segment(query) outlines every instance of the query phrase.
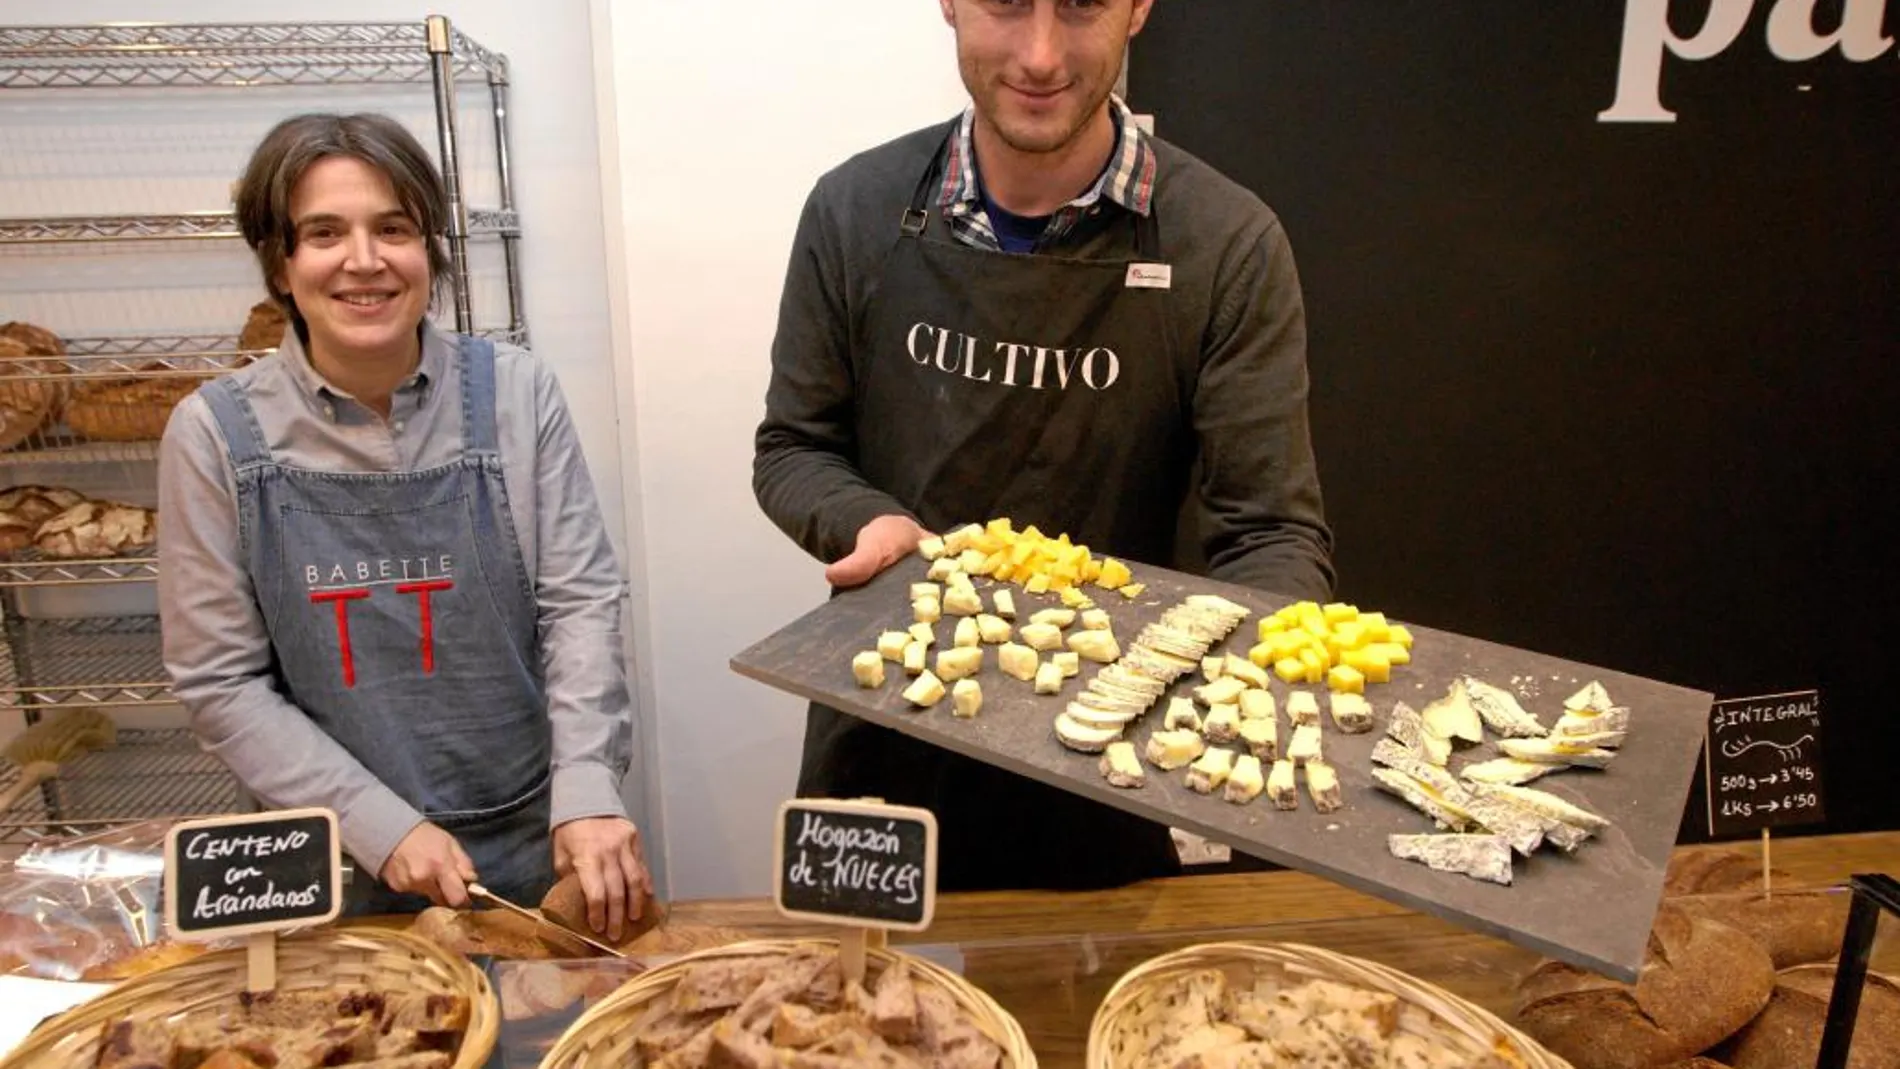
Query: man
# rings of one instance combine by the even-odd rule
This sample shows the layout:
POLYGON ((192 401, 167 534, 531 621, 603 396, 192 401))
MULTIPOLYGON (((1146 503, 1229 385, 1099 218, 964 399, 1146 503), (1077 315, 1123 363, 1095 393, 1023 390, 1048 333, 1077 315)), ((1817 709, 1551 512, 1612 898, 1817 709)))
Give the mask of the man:
MULTIPOLYGON (((1277 218, 1252 195, 1177 148, 1142 133, 1112 91, 1127 44, 1148 18, 1154 0, 939 0, 973 104, 955 123, 927 128, 855 157, 820 180, 801 217, 782 303, 765 419, 756 438, 754 489, 767 515, 828 567, 834 587, 858 586, 912 551, 924 532, 1002 515, 1136 561, 1176 565, 1203 554, 1211 575, 1293 597, 1326 598, 1334 575, 1306 418, 1305 317, 1291 253, 1277 218), (1185 516, 1199 537, 1177 545, 1177 518, 1185 516)), ((1108 886, 1179 871, 1166 829, 815 705, 809 717, 799 788, 802 795, 875 797, 933 808, 941 824, 943 888, 1108 886)))

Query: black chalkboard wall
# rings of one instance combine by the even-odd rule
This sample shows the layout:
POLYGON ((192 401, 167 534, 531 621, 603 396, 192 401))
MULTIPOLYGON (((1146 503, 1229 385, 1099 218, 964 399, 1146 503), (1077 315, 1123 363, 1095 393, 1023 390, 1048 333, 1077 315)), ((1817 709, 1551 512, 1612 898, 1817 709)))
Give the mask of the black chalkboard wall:
MULTIPOLYGON (((1819 688, 1825 706, 1828 831, 1897 826, 1891 739, 1900 589, 1900 271, 1900 51, 1853 63, 1836 50, 1800 63, 1777 58, 1767 43, 1771 0, 1759 0, 1733 45, 1709 60, 1662 59, 1661 96, 1675 123, 1600 123, 1616 94, 1625 2, 1526 3, 1521 0, 1162 0, 1132 51, 1129 100, 1169 138, 1260 194, 1283 218, 1301 267, 1309 314, 1314 431, 1346 599, 1433 625, 1734 696, 1819 688)), ((1678 36, 1693 35, 1711 10, 1708 0, 1676 0, 1670 16, 1678 36)), ((1684 839, 1707 837, 1699 788, 1684 819, 1684 839)), ((1825 31, 1841 23, 1840 0, 1821 0, 1814 22, 1825 31)), ((1888 4, 1885 34, 1900 32, 1900 6, 1888 4)))

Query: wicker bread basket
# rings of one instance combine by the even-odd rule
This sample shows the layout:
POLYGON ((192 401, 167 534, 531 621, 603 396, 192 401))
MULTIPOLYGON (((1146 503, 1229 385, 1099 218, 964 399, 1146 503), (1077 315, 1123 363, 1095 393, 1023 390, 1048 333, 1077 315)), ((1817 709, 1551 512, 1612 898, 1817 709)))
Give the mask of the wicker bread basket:
POLYGON ((1473 1062, 1486 1053, 1496 1055, 1509 1065, 1533 1069, 1571 1069, 1565 1062, 1480 1007, 1439 988, 1382 965, 1309 946, 1290 944, 1217 943, 1186 948, 1149 960, 1124 975, 1111 990, 1096 1013, 1089 1032, 1086 1062, 1088 1069, 1129 1069, 1137 1063, 1123 1049, 1133 1038, 1135 1016, 1156 988, 1191 972, 1210 969, 1222 970, 1231 982, 1251 985, 1260 981, 1291 988, 1313 980, 1326 980, 1399 997, 1399 1029, 1445 1041, 1464 1051, 1473 1062))
MULTIPOLYGON (((317 930, 281 937, 277 945, 278 986, 281 991, 336 986, 464 995, 470 1002, 470 1019, 451 1069, 481 1069, 493 1050, 499 1031, 499 1004, 486 976, 463 958, 404 932, 358 928, 317 930)), ((245 948, 211 952, 184 963, 148 973, 44 1023, 0 1063, 0 1069, 89 1069, 95 1062, 102 1025, 118 1017, 170 1018, 230 1001, 244 988, 248 964, 245 948)))
MULTIPOLYGON (((540 1069, 621 1069, 631 1063, 636 1034, 632 1026, 655 1001, 667 995, 690 967, 706 961, 767 955, 786 956, 803 949, 835 950, 836 940, 758 940, 724 946, 683 957, 633 979, 584 1013, 549 1051, 540 1064, 540 1069)), ((924 959, 872 947, 866 953, 867 981, 901 957, 909 964, 914 981, 941 988, 1004 1053, 1004 1069, 1036 1069, 1037 1063, 1019 1023, 988 996, 959 976, 924 959)))

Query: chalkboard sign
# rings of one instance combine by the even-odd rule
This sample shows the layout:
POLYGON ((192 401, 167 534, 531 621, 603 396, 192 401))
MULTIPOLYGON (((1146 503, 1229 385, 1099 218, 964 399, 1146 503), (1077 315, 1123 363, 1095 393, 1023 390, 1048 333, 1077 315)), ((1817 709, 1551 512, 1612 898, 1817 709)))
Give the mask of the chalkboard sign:
POLYGON ((1714 702, 1705 748, 1710 835, 1722 837, 1774 827, 1822 823, 1823 815, 1820 695, 1815 690, 1714 702))
POLYGON ((934 913, 937 854, 937 823, 929 810, 864 802, 807 799, 785 802, 779 810, 774 869, 775 898, 780 912, 789 917, 857 927, 920 930, 927 928, 934 913))
POLYGON ((203 941, 321 923, 331 920, 340 912, 340 849, 334 812, 326 809, 300 809, 181 822, 170 830, 166 843, 165 919, 172 938, 181 941, 203 941))

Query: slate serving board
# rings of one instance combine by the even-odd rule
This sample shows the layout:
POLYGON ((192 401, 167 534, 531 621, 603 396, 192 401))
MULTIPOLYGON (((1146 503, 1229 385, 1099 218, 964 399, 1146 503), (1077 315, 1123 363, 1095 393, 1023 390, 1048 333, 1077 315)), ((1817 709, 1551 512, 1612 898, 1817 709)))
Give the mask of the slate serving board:
MULTIPOLYGON (((995 647, 985 646, 982 713, 969 722, 951 716, 949 698, 918 712, 900 696, 910 677, 887 661, 885 686, 871 691, 857 687, 849 663, 853 654, 874 648, 877 634, 912 624, 908 584, 924 580, 928 564, 911 556, 864 587, 841 594, 731 659, 739 674, 1080 795, 1213 839, 1260 858, 1307 872, 1629 982, 1637 977, 1713 701, 1709 694, 1406 623, 1415 638, 1412 663, 1394 668, 1391 682, 1366 687, 1379 722, 1369 734, 1340 734, 1325 713, 1324 686, 1308 687, 1321 697, 1325 755, 1339 773, 1346 807, 1323 816, 1312 809, 1301 778, 1301 809, 1279 812, 1263 796, 1243 807, 1187 790, 1184 773, 1149 769, 1146 787, 1130 791, 1110 787, 1098 770, 1098 757, 1066 751, 1053 736, 1052 721, 1099 667, 1088 662, 1059 696, 1042 696, 997 669, 995 647), (1516 858, 1513 886, 1499 886, 1396 859, 1387 851, 1387 834, 1433 832, 1428 818, 1373 785, 1369 755, 1398 699, 1421 709, 1465 674, 1508 689, 1548 727, 1557 721, 1564 698, 1594 678, 1633 713, 1629 739, 1607 770, 1565 770, 1531 784, 1600 813, 1615 824, 1568 857, 1547 846, 1530 859, 1516 858)), ((1247 606, 1255 612, 1217 649, 1244 656, 1255 641, 1258 621, 1293 599, 1149 566, 1135 565, 1135 580, 1147 586, 1136 600, 1090 586, 1087 591, 1111 616, 1124 650, 1146 624, 1191 593, 1214 593, 1247 606)), ((1141 749, 1171 697, 1203 682, 1198 672, 1182 678, 1126 736, 1141 749)), ((1489 732, 1485 744, 1454 753, 1451 768, 1502 755, 1489 732)), ((1060 600, 1012 589, 1020 621, 1060 600)), ((1282 745, 1291 736, 1284 710, 1289 687, 1274 679, 1282 745)), ((939 651, 950 643, 956 617, 935 624, 939 651)), ((977 579, 987 611, 996 584, 977 579)))

